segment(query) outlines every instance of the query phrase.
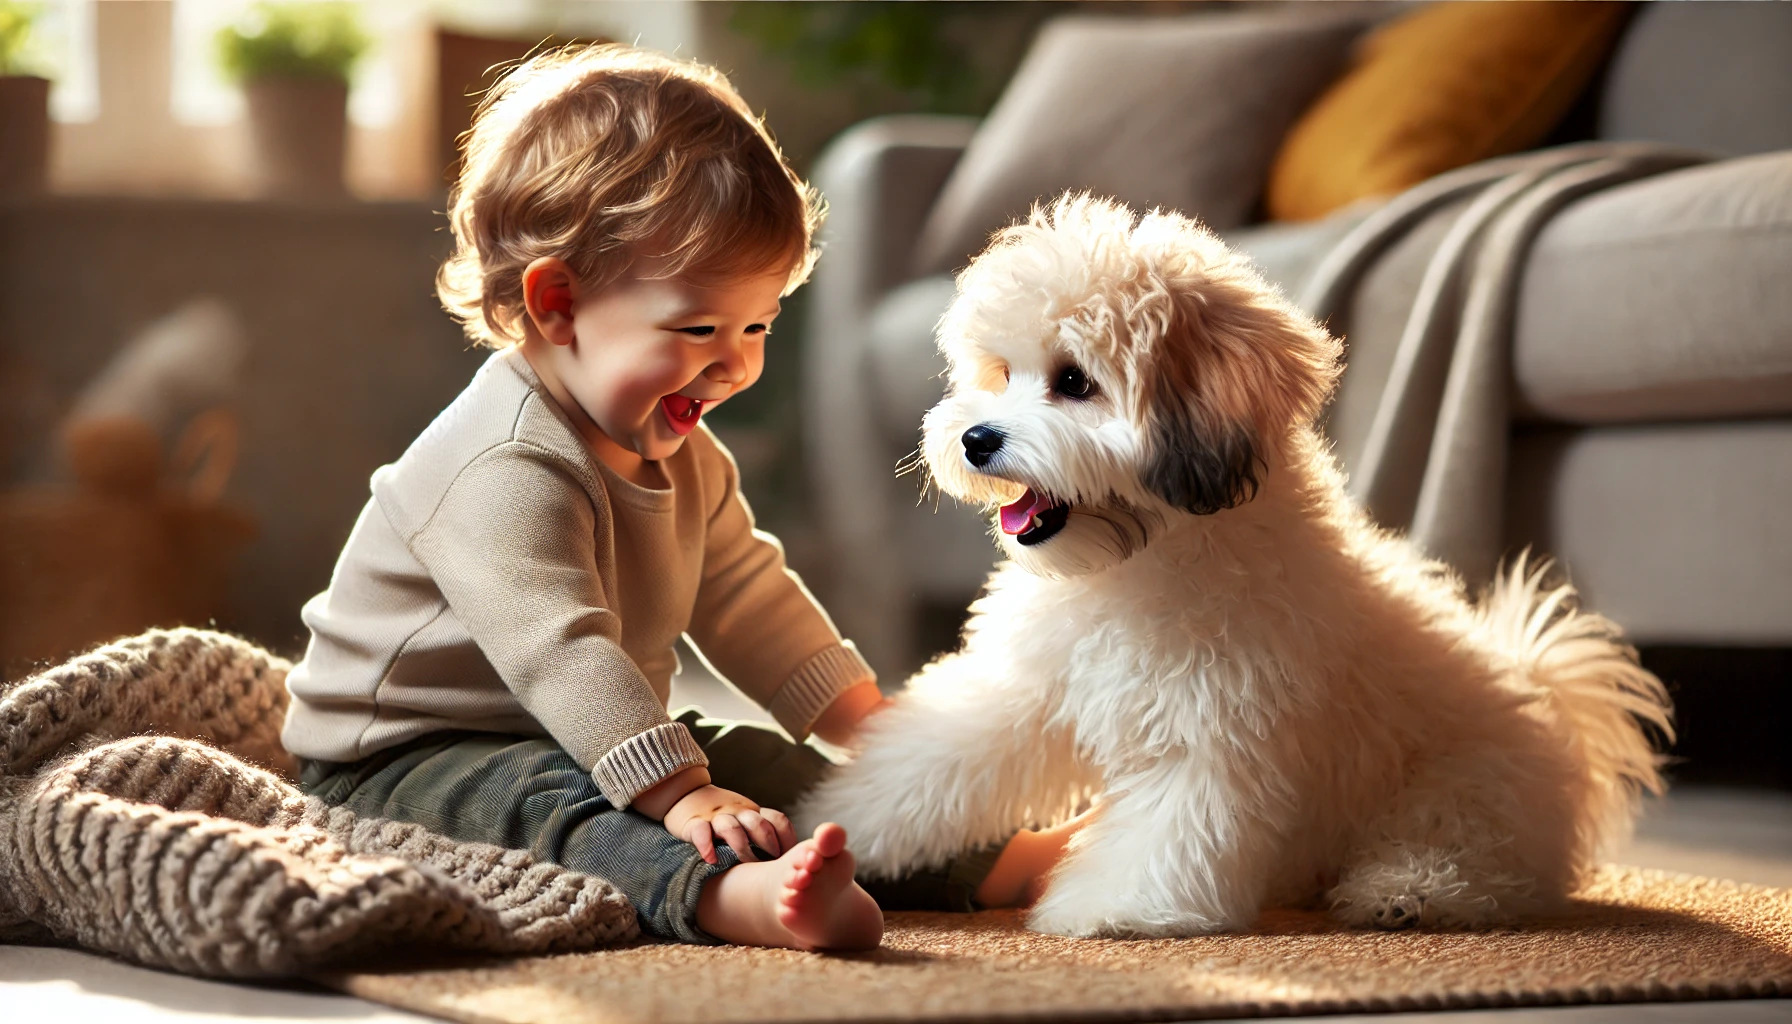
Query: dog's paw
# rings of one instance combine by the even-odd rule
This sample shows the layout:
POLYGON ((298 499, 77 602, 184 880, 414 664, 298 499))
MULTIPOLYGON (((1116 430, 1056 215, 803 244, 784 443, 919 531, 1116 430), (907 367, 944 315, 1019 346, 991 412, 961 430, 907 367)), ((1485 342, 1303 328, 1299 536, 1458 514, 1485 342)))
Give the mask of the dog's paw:
POLYGON ((1372 926, 1385 930, 1399 930, 1419 925, 1424 915, 1425 901, 1421 896, 1403 895, 1384 899, 1373 906, 1368 916, 1368 921, 1372 926))
POLYGON ((1076 906, 1061 896, 1054 899, 1049 895, 1037 900, 1025 919, 1028 929, 1040 933, 1083 938, 1111 935, 1111 924, 1102 913, 1090 913, 1091 908, 1076 906))
POLYGON ((1140 908, 1109 905, 1078 905, 1067 899, 1041 901, 1027 916, 1027 926, 1031 931, 1077 938, 1113 938, 1136 939, 1187 937, 1241 931, 1245 925, 1169 908, 1160 908, 1155 912, 1140 913, 1140 908))

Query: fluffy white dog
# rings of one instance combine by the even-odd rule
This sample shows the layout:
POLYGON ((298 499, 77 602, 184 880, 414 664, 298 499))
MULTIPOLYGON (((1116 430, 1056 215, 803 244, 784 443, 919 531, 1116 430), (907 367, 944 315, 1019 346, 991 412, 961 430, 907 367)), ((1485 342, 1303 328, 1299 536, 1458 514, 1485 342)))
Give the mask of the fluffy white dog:
POLYGON ((938 337, 949 364, 949 393, 925 418, 923 455, 937 485, 957 498, 999 509, 997 538, 1007 557, 973 607, 960 650, 929 664, 867 728, 859 757, 812 793, 798 817, 844 824, 868 873, 892 877, 1094 806, 1094 820, 1075 835, 1028 919, 1033 929, 1069 935, 1182 935, 1248 928, 1265 905, 1324 905, 1353 925, 1481 926, 1547 910, 1577 883, 1606 842, 1629 827, 1641 787, 1658 791, 1657 759, 1642 722, 1671 735, 1666 696, 1606 619, 1576 611, 1568 587, 1548 588, 1520 563, 1475 607, 1451 572, 1375 525, 1346 497, 1340 472, 1314 424, 1339 372, 1339 343, 1268 288, 1248 262, 1191 219, 1068 195, 1004 233, 964 271, 938 337))

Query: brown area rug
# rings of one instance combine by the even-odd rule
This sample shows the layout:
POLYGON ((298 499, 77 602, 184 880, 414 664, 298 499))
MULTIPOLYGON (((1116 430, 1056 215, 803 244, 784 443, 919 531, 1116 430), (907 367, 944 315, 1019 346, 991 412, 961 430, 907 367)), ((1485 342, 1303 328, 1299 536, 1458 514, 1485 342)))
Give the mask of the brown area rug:
POLYGON ((1701 999, 1792 994, 1792 891, 1611 866, 1579 898, 1564 918, 1518 930, 1476 933, 1345 931, 1317 912, 1274 911, 1250 934, 1175 940, 1075 940, 1027 933, 1015 913, 890 914, 883 948, 867 954, 829 955, 739 948, 644 944, 601 952, 340 975, 320 980, 362 997, 419 1012, 477 1024, 584 1024, 588 1022, 933 1021, 999 1020, 1132 1021, 1537 1004, 1701 999))

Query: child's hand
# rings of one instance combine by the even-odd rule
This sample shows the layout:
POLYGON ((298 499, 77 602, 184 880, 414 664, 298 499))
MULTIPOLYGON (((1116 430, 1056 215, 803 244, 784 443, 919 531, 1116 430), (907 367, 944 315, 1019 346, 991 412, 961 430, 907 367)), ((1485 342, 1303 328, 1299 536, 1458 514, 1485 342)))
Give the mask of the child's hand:
POLYGON ((707 863, 716 864, 715 841, 719 839, 735 852, 744 863, 755 860, 749 844, 755 844, 775 858, 796 844, 794 831, 787 817, 781 811, 763 807, 741 795, 710 783, 692 790, 677 801, 664 816, 663 823, 671 834, 696 846, 707 863))

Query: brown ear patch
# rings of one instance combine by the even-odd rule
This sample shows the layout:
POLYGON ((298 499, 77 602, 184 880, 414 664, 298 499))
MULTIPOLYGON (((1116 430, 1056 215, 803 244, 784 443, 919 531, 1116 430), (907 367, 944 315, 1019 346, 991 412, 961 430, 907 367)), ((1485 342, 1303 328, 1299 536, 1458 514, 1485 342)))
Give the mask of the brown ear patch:
POLYGON ((1216 428, 1203 427, 1188 403, 1189 396, 1164 396, 1170 399, 1154 411, 1142 483, 1166 503, 1198 515, 1207 515, 1245 503, 1255 497, 1265 465, 1248 427, 1236 422, 1216 428))
POLYGON ((1169 504, 1197 514, 1211 514, 1252 500, 1290 431, 1310 427, 1327 400, 1339 372, 1339 344, 1268 288, 1248 265, 1193 223, 1184 223, 1156 260, 1167 302, 1150 304, 1156 329, 1139 332, 1153 341, 1145 350, 1140 411, 1148 447, 1142 483, 1169 504))

